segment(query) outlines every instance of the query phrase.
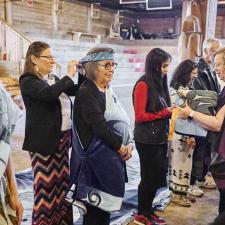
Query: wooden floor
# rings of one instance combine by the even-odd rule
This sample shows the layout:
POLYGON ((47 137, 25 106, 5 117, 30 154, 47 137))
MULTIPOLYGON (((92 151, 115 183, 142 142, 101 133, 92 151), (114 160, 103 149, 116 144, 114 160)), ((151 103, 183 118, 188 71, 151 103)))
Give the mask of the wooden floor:
MULTIPOLYGON (((189 208, 182 207, 178 206, 171 202, 164 212, 157 212, 159 215, 165 218, 169 225, 206 225, 213 221, 216 216, 217 216, 218 200, 218 191, 216 190, 203 189, 205 192, 204 196, 200 198, 197 198, 197 201, 189 208)), ((24 169, 30 166, 29 156, 28 156, 27 152, 19 150, 14 150, 13 153, 14 162, 16 170, 19 170, 24 169)), ((134 223, 130 223, 130 225, 135 225, 134 223)))
MULTIPOLYGON (((214 220, 217 215, 218 201, 218 190, 210 190, 204 189, 205 193, 203 197, 197 199, 197 201, 189 208, 181 207, 176 205, 172 203, 168 206, 164 212, 160 212, 159 215, 163 217, 167 220, 169 225, 207 225, 214 220)), ((24 127, 20 126, 13 135, 12 142, 11 144, 13 149, 13 154, 14 166, 17 172, 24 169, 30 167, 30 160, 29 156, 27 152, 20 150, 22 149, 23 135, 22 136, 24 127)), ((134 225, 134 223, 130 223, 130 225, 134 225)), ((225 221, 224 224, 225 225, 225 221)))
MULTIPOLYGON (((189 208, 182 207, 178 206, 171 202, 164 212, 156 213, 159 215, 163 217, 167 221, 169 225, 206 225, 213 221, 216 216, 217 216, 218 196, 218 191, 216 190, 208 190, 204 189, 205 193, 203 197, 197 199, 197 201, 189 208)), ((128 225, 136 225, 133 222, 128 225)), ((224 223, 225 225, 225 220, 224 223)))

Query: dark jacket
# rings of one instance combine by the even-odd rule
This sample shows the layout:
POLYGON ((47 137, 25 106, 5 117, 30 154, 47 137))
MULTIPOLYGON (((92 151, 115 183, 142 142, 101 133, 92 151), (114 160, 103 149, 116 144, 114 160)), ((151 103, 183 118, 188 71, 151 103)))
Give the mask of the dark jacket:
MULTIPOLYGON (((145 144, 152 144, 156 145, 160 144, 164 144, 166 143, 168 139, 169 123, 169 119, 168 117, 166 118, 157 119, 147 122, 140 123, 135 121, 134 134, 134 140, 137 142, 145 144)), ((148 92, 146 108, 146 112, 152 112, 150 111, 151 97, 148 92)), ((147 83, 146 80, 145 76, 142 76, 137 82, 134 87, 133 92, 133 103, 134 101, 134 93, 136 85, 140 82, 143 81, 147 83)), ((169 107, 161 103, 161 107, 160 105, 161 110, 164 108, 169 107)), ((165 101, 166 104, 166 102, 165 97, 161 96, 165 101)))
POLYGON ((87 79, 81 86, 76 96, 74 107, 74 121, 82 144, 86 150, 95 134, 99 138, 106 144, 116 151, 119 150, 122 143, 122 138, 113 132, 107 123, 104 117, 104 113, 106 108, 105 99, 105 94, 99 91, 93 81, 87 79))
POLYGON ((78 87, 68 76, 63 77, 61 80, 55 76, 56 82, 53 86, 49 86, 46 81, 40 79, 32 73, 26 73, 20 76, 19 81, 22 95, 26 110, 25 138, 23 145, 23 149, 27 151, 40 153, 46 155, 52 154, 56 151, 59 146, 61 135, 62 116, 61 111, 61 106, 59 98, 60 94, 64 92, 68 95, 74 96, 76 94, 78 87))
POLYGON ((198 65, 198 76, 193 82, 193 86, 192 88, 196 90, 209 90, 214 91, 218 93, 220 92, 220 86, 215 72, 214 72, 203 58, 200 58, 198 65))

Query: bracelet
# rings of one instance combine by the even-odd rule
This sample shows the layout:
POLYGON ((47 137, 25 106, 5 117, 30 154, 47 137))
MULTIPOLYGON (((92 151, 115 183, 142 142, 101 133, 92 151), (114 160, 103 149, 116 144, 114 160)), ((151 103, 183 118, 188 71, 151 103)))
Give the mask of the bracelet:
POLYGON ((189 112, 189 117, 193 118, 194 114, 195 111, 193 110, 191 110, 190 114, 189 112))

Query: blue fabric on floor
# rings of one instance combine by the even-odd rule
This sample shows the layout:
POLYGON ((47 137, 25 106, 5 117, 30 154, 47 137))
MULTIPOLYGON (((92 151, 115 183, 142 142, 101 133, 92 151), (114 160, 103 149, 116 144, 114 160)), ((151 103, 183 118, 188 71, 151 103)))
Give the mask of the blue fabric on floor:
MULTIPOLYGON (((129 223, 137 209, 137 187, 140 180, 133 180, 127 184, 125 194, 124 200, 120 211, 113 212, 111 215, 111 225, 125 225, 129 223)), ((17 182, 20 194, 24 207, 24 213, 22 225, 31 225, 31 218, 33 203, 33 174, 31 169, 28 169, 16 174, 17 182)), ((157 210, 163 211, 170 202, 170 192, 167 188, 159 189, 153 203, 157 210)), ((82 225, 82 219, 77 210, 74 214, 74 219, 76 220, 75 225, 82 225)))
MULTIPOLYGON (((156 210, 163 211, 165 210, 166 206, 170 203, 171 197, 171 192, 167 189, 169 188, 164 187, 157 190, 156 196, 153 202, 153 206, 156 210)), ((137 189, 134 189, 130 190, 126 190, 124 199, 123 204, 123 205, 127 205, 133 207, 133 208, 137 208, 138 198, 137 193, 137 189)))
POLYGON ((33 190, 33 173, 31 168, 30 168, 28 169, 27 169, 21 172, 17 173, 16 174, 17 185, 19 190, 20 190, 20 192, 22 191, 33 190))

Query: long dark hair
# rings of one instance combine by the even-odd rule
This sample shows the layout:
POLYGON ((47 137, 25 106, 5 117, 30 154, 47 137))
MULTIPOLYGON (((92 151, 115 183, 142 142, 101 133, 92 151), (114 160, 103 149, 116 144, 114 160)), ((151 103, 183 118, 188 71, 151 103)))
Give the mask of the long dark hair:
POLYGON ((188 59, 181 62, 176 68, 173 74, 172 79, 170 85, 172 87, 177 91, 180 86, 185 87, 189 84, 191 77, 191 73, 196 67, 197 69, 197 64, 193 61, 188 59))
POLYGON ((159 48, 153 48, 148 54, 146 58, 145 65, 145 71, 146 81, 149 87, 149 93, 151 101, 151 103, 149 106, 151 112, 157 112, 161 110, 162 106, 159 100, 159 96, 161 96, 165 99, 168 106, 172 105, 171 104, 168 88, 167 81, 167 76, 162 76, 161 69, 162 64, 167 61, 171 61, 172 58, 170 54, 159 48))

